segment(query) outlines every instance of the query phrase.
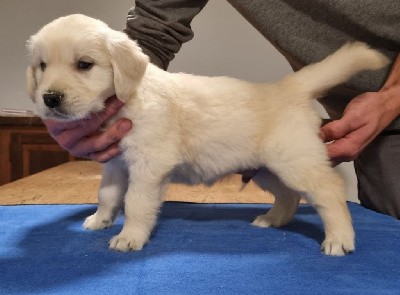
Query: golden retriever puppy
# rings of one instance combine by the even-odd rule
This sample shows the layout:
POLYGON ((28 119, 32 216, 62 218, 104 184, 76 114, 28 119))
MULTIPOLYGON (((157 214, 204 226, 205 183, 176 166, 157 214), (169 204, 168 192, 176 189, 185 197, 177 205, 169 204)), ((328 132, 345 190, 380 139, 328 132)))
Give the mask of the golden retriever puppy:
POLYGON ((83 227, 94 230, 111 227, 125 199, 125 221, 122 231, 110 240, 110 249, 121 251, 140 250, 148 241, 156 220, 168 182, 177 181, 189 184, 204 183, 210 185, 223 177, 240 170, 262 168, 254 180, 262 189, 271 191, 276 196, 276 202, 266 215, 258 216, 253 224, 260 227, 283 226, 291 220, 296 211, 302 193, 313 206, 323 221, 325 236, 321 249, 327 255, 343 255, 354 250, 354 233, 344 194, 343 180, 331 169, 325 145, 319 137, 320 119, 310 101, 362 70, 380 68, 387 64, 386 57, 360 43, 346 45, 323 61, 307 67, 273 84, 250 83, 227 77, 204 77, 180 73, 168 73, 149 63, 149 59, 136 44, 123 33, 112 30, 101 21, 82 15, 72 15, 57 19, 44 27, 28 41, 31 63, 27 71, 29 93, 35 104, 37 113, 41 117, 64 121, 82 119, 103 109, 105 100, 114 94, 127 104, 108 124, 122 117, 132 120, 135 128, 120 142, 121 155, 105 164, 98 195, 99 203, 97 212, 85 220, 83 227))

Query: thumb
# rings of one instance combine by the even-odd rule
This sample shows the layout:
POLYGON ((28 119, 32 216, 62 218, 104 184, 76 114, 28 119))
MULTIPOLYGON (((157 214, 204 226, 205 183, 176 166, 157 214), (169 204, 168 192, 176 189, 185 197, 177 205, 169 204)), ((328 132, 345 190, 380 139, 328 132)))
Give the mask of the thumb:
POLYGON ((325 143, 343 138, 346 135, 352 131, 352 129, 351 125, 342 118, 342 119, 330 122, 322 127, 321 127, 319 135, 320 137, 325 143))

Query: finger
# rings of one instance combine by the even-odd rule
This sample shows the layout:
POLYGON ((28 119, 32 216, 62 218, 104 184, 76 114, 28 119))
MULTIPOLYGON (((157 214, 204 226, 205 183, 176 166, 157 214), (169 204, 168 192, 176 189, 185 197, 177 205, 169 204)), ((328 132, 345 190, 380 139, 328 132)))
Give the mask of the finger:
POLYGON ((328 156, 334 161, 347 162, 352 161, 357 158, 364 148, 374 139, 376 135, 368 124, 345 135, 344 137, 337 140, 330 144, 327 144, 328 156))
POLYGON ((81 120, 81 125, 76 127, 81 129, 84 134, 87 135, 96 131, 112 116, 118 112, 124 104, 124 103, 120 101, 115 97, 112 97, 106 101, 105 108, 100 112, 91 115, 91 117, 87 119, 81 120))
POLYGON ((44 119, 43 121, 52 136, 57 137, 57 135, 66 130, 74 129, 79 127, 84 129, 79 129, 84 133, 88 130, 97 129, 109 118, 117 112, 124 104, 122 101, 118 100, 116 96, 112 96, 106 100, 104 110, 94 115, 87 119, 71 121, 67 122, 60 122, 50 119, 44 119))
POLYGON ((344 137, 326 145, 328 153, 328 156, 335 165, 339 164, 343 162, 349 162, 355 160, 367 144, 365 141, 370 139, 361 138, 359 135, 360 133, 358 129, 356 132, 353 132, 344 137))
POLYGON ((120 101, 114 97, 107 102, 104 110, 98 113, 92 115, 91 119, 86 119, 78 121, 78 125, 71 129, 64 130, 57 135, 56 139, 61 146, 67 149, 69 149, 73 146, 83 138, 93 133, 99 129, 109 118, 119 111, 124 104, 120 101))
POLYGON ((330 158, 332 163, 338 163, 352 161, 356 154, 354 150, 353 144, 346 138, 342 138, 342 139, 337 140, 330 144, 326 145, 328 153, 328 157, 330 158))
POLYGON ((319 135, 321 139, 325 142, 329 142, 335 140, 337 140, 343 138, 347 134, 354 130, 355 127, 351 123, 346 120, 346 118, 342 118, 342 119, 330 122, 322 127, 321 127, 319 135))
POLYGON ((71 129, 75 128, 81 124, 80 121, 60 122, 50 119, 43 119, 42 121, 46 126, 50 134, 54 137, 55 137, 61 132, 67 129, 71 129))
POLYGON ((131 130, 133 125, 131 121, 127 119, 121 119, 116 123, 102 133, 84 138, 78 142, 72 147, 70 149, 70 153, 76 156, 82 156, 84 157, 89 154, 98 153, 108 149, 112 145, 118 142, 131 130))
POLYGON ((105 150, 100 152, 96 152, 94 153, 88 154, 87 158, 88 158, 97 162, 101 163, 105 163, 120 154, 119 146, 119 142, 116 142, 110 146, 105 150))

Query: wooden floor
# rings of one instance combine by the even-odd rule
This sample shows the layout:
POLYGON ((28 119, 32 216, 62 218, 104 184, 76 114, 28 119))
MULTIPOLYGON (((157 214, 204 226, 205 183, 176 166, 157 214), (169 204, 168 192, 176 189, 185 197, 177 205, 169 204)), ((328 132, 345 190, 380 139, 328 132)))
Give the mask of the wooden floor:
MULTIPOLYGON (((76 204, 97 203, 97 192, 101 178, 101 165, 97 163, 88 161, 83 161, 79 162, 71 162, 22 179, 2 186, 0 186, 0 205, 37 204, 76 204)), ((232 175, 211 187, 207 187, 203 185, 191 186, 179 184, 170 184, 166 197, 167 201, 205 203, 274 203, 274 197, 270 194, 262 191, 251 182, 241 191, 242 184, 240 175, 232 175)))

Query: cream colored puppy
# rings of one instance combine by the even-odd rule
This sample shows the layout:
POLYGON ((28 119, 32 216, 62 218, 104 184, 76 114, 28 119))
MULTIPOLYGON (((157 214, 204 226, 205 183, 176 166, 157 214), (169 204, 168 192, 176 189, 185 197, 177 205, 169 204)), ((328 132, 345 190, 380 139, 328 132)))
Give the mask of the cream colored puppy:
POLYGON ((110 240, 110 248, 119 251, 140 250, 148 240, 156 221, 166 187, 171 180, 192 184, 204 183, 210 185, 228 174, 245 169, 263 168, 254 179, 262 189, 271 191, 276 197, 276 202, 268 214, 257 217, 253 224, 260 227, 283 226, 295 215, 301 192, 314 207, 322 219, 326 236, 321 248, 327 255, 343 255, 354 250, 354 233, 344 194, 343 181, 331 168, 324 143, 318 138, 320 119, 310 102, 330 88, 345 81, 358 72, 367 69, 378 69, 388 63, 384 56, 360 43, 345 46, 321 62, 304 68, 274 84, 257 84, 226 77, 202 77, 180 73, 172 74, 153 66, 135 42, 122 33, 112 30, 103 22, 81 15, 71 15, 56 20, 42 28, 28 43, 32 63, 27 72, 29 92, 41 117, 64 121, 82 119, 103 109, 105 100, 114 94, 127 104, 108 124, 122 117, 131 119, 135 127, 121 142, 122 155, 104 164, 103 178, 99 190, 99 206, 97 212, 85 220, 83 227, 94 230, 112 226, 124 200, 126 217, 122 232, 110 240))

